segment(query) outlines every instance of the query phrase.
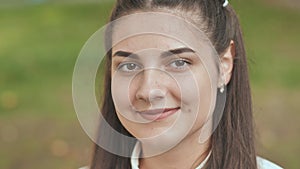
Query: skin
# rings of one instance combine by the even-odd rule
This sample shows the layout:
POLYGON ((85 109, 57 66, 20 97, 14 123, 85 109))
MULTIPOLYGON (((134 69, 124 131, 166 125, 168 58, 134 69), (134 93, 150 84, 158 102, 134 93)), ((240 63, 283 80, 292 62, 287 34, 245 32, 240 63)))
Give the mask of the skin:
MULTIPOLYGON (((222 81, 212 82, 209 74, 201 59, 194 50, 174 39, 158 35, 140 35, 127 38, 116 44, 112 49, 112 95, 118 117, 125 128, 142 143, 143 157, 140 161, 140 168, 146 169, 155 168, 194 168, 202 162, 209 152, 210 139, 203 143, 199 144, 198 139, 201 133, 201 129, 209 117, 211 110, 211 106, 215 99, 215 89, 212 89, 212 83, 217 83, 220 87, 223 83, 227 84, 230 80, 233 65, 234 49, 233 41, 222 55, 221 59, 222 81), (143 112, 155 111, 161 115, 166 109, 170 109, 173 113, 164 118, 150 120, 145 118, 140 114, 143 112), (191 49, 189 50, 183 50, 177 54, 172 54, 168 51, 175 51, 180 49, 191 49)), ((177 31, 186 31, 179 28, 179 24, 177 31)), ((172 24, 173 28, 178 25, 172 24)))

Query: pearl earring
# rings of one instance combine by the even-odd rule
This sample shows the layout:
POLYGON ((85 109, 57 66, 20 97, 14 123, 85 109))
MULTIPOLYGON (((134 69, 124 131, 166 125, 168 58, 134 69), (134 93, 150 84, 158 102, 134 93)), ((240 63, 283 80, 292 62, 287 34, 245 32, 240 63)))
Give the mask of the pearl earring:
POLYGON ((223 93, 225 89, 225 85, 223 84, 220 88, 220 93, 223 93))

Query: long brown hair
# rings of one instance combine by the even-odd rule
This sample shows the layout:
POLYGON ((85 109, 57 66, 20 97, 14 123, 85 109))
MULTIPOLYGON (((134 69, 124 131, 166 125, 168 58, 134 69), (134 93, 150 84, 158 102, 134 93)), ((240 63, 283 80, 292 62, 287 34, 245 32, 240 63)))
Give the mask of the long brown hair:
MULTIPOLYGON (((212 135, 211 140, 211 155, 205 167, 211 169, 257 169, 253 127, 252 106, 248 74, 247 62, 242 35, 238 19, 233 9, 230 5, 223 7, 224 0, 117 0, 116 4, 111 14, 110 21, 114 21, 124 15, 129 14, 137 10, 141 11, 146 10, 151 11, 159 8, 174 9, 178 9, 184 12, 189 12, 194 9, 201 19, 203 23, 196 23, 206 27, 203 31, 207 34, 218 53, 221 55, 229 45, 232 39, 235 45, 235 53, 233 70, 231 79, 227 86, 226 101, 225 108, 220 123, 212 135)), ((106 60, 106 66, 104 96, 102 106, 102 112, 105 119, 113 128, 124 135, 132 136, 122 125, 117 117, 111 94, 111 74, 110 70, 111 64, 111 51, 109 51, 106 60)), ((106 151, 96 144, 90 167, 92 169, 131 169, 130 158, 119 156, 106 151)), ((99 137, 104 134, 106 142, 115 141, 119 141, 109 135, 108 129, 100 125, 99 132, 99 137)), ((132 152, 134 145, 128 146, 128 143, 124 143, 120 140, 118 143, 120 149, 129 154, 132 152)))

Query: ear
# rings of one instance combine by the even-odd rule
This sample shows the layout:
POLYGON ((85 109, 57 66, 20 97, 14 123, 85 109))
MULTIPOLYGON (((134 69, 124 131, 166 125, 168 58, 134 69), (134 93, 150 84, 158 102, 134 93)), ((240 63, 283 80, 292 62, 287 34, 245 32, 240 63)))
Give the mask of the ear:
POLYGON ((227 85, 229 82, 231 78, 232 74, 233 67, 233 63, 235 55, 235 45, 233 39, 232 41, 231 39, 230 44, 226 50, 223 53, 220 58, 221 62, 220 73, 221 71, 221 85, 223 84, 227 85))

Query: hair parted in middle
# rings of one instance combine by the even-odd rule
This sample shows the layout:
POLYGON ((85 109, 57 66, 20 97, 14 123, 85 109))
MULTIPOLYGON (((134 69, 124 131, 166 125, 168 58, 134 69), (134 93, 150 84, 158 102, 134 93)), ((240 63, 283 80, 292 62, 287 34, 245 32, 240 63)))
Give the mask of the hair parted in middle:
MULTIPOLYGON (((211 137, 211 155, 204 168, 211 169, 257 169, 253 127, 252 104, 250 90, 246 55, 240 25, 236 13, 230 4, 223 8, 224 0, 117 0, 110 17, 111 22, 125 15, 133 14, 138 11, 152 11, 150 12, 160 11, 168 13, 172 12, 178 15, 189 19, 206 34, 220 56, 220 58, 232 41, 234 42, 235 54, 231 79, 227 86, 226 101, 223 117, 211 137)), ((111 61, 112 53, 109 49, 106 60, 104 96, 101 111, 104 118, 116 131, 128 136, 132 136, 122 125, 117 116, 112 98, 111 89, 111 61)), ((90 167, 92 169, 130 169, 130 158, 119 156, 106 151, 96 144, 90 167)), ((120 149, 129 154, 133 151, 134 143, 129 147, 127 143, 112 138, 108 128, 99 125, 99 137, 104 134, 107 142, 116 142, 120 149)))

